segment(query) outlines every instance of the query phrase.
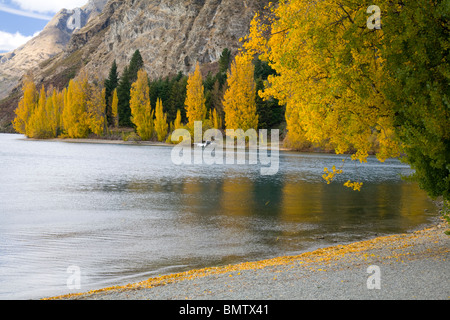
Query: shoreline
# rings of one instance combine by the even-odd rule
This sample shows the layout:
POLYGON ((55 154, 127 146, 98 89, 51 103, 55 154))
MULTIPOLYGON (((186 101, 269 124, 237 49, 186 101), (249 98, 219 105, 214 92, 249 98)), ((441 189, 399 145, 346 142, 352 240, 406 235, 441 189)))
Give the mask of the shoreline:
POLYGON ((448 228, 448 223, 441 218, 435 225, 407 233, 391 235, 353 243, 322 248, 294 256, 284 256, 265 260, 242 263, 219 267, 211 267, 155 277, 140 282, 54 297, 43 298, 43 300, 212 300, 271 300, 286 299, 290 300, 317 299, 323 300, 366 299, 450 299, 450 237, 444 233, 448 228), (382 286, 380 290, 369 290, 366 286, 369 276, 367 268, 374 265, 380 267, 382 286))
MULTIPOLYGON (((152 146, 173 147, 178 144, 171 144, 163 142, 151 141, 126 141, 119 139, 112 139, 90 138, 61 138, 41 139, 24 137, 24 138, 18 140, 27 141, 56 142, 76 143, 97 144, 123 145, 142 146, 152 146)), ((318 148, 308 148, 303 150, 299 150, 294 148, 282 147, 283 143, 281 140, 279 143, 279 151, 301 153, 311 153, 332 154, 336 155, 336 153, 332 151, 326 150, 322 150, 318 148)), ((223 147, 226 148, 226 144, 224 142, 223 147)), ((269 143, 267 148, 271 148, 269 143)), ((266 149, 264 148, 259 148, 259 147, 255 149, 266 149)), ((16 133, 9 133, 12 134, 18 134, 16 133)), ((248 147, 246 144, 246 149, 248 147)))
POLYGON ((115 139, 107 140, 109 139, 98 139, 90 138, 80 139, 62 138, 44 139, 24 138, 19 140, 28 141, 54 142, 76 143, 95 144, 107 144, 122 145, 145 146, 174 146, 174 145, 161 142, 149 141, 127 141, 115 139))
MULTIPOLYGON (((142 146, 167 147, 174 147, 178 144, 171 144, 162 142, 152 141, 127 141, 116 139, 110 139, 112 140, 105 139, 85 138, 81 139, 63 138, 42 139, 28 138, 26 137, 18 140, 27 141, 54 142, 76 143, 85 144, 98 144, 119 145, 142 146)), ((279 151, 292 152, 319 153, 330 154, 326 151, 308 150, 301 151, 293 149, 283 147, 279 147, 279 151)), ((254 150, 261 149, 263 150, 267 148, 259 148, 259 147, 254 150)), ((225 144, 223 144, 223 148, 227 148, 225 144)), ((247 149, 248 145, 244 148, 247 149)), ((270 145, 267 147, 270 148, 270 145)))

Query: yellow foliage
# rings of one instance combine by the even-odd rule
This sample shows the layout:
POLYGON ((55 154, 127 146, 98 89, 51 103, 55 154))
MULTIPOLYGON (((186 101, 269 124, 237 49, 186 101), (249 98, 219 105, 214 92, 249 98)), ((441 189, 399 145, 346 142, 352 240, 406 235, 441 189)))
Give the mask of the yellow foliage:
POLYGON ((114 120, 114 126, 116 129, 119 125, 118 110, 118 99, 117 90, 116 88, 113 92, 112 104, 111 109, 112 107, 112 116, 114 120))
POLYGON ((88 74, 82 73, 80 78, 71 80, 68 87, 62 119, 67 137, 72 138, 85 138, 89 133, 89 119, 87 111, 87 104, 89 85, 87 75, 88 74))
POLYGON ((216 109, 214 109, 211 114, 211 121, 214 129, 222 129, 222 120, 218 113, 216 109))
POLYGON ((177 110, 177 113, 176 118, 174 122, 173 129, 175 130, 179 129, 183 127, 182 123, 181 112, 180 110, 177 110))
POLYGON ((357 182, 351 182, 350 180, 348 181, 343 185, 349 188, 351 188, 355 191, 361 191, 361 186, 362 188, 363 183, 357 182))
POLYGON ((189 126, 193 128, 195 121, 204 121, 206 117, 207 111, 205 103, 206 99, 204 93, 204 89, 202 77, 200 70, 200 66, 198 61, 196 67, 194 74, 189 75, 187 87, 186 100, 185 99, 186 114, 189 122, 189 126))
MULTIPOLYGON (((338 154, 356 150, 352 158, 364 162, 371 148, 370 137, 375 133, 380 141, 380 158, 398 156, 398 146, 390 132, 393 114, 391 107, 379 89, 388 81, 385 75, 383 61, 377 54, 377 47, 383 34, 382 30, 373 31, 365 27, 367 21, 366 8, 349 1, 311 2, 307 0, 293 0, 288 2, 283 0, 276 6, 271 7, 272 16, 266 19, 257 15, 252 21, 250 34, 245 46, 249 53, 258 53, 261 59, 268 61, 277 74, 269 77, 267 88, 261 93, 264 98, 274 97, 286 105, 286 116, 288 136, 304 133, 306 138, 314 144, 328 140, 338 154), (382 123, 384 130, 376 130, 382 123)), ((296 137, 290 139, 295 142, 296 137)))
POLYGON ((136 129, 137 133, 141 138, 143 140, 149 140, 153 137, 154 129, 154 111, 151 107, 149 94, 148 77, 147 73, 143 70, 138 71, 137 81, 132 84, 130 95, 130 105, 132 117, 131 118, 132 122, 136 125, 136 129))
MULTIPOLYGON (((286 106, 287 139, 292 142, 307 140, 315 144, 326 142, 339 154, 353 152, 351 159, 365 162, 373 146, 374 138, 378 143, 377 158, 382 161, 390 157, 397 157, 400 153, 400 147, 393 133, 393 107, 381 89, 390 81, 378 49, 382 44, 383 30, 371 30, 366 27, 367 20, 366 7, 350 0, 338 0, 312 2, 308 0, 281 1, 270 7, 270 15, 264 16, 256 15, 251 23, 250 32, 244 45, 249 54, 256 54, 276 71, 276 75, 269 76, 265 90, 259 94, 266 99, 274 97, 286 106)), ((327 182, 331 181, 336 172, 327 173, 327 182)))
POLYGON ((30 118, 36 107, 38 95, 32 76, 28 73, 24 78, 22 87, 23 97, 19 102, 18 106, 15 111, 16 116, 13 122, 13 127, 17 132, 22 134, 26 134, 28 121, 30 118))
POLYGON ((258 116, 256 112, 256 85, 254 79, 254 66, 249 55, 239 53, 231 64, 231 68, 228 73, 228 88, 225 93, 223 103, 225 115, 225 124, 227 129, 241 129, 246 132, 249 129, 257 129, 258 125, 258 116))
POLYGON ((98 86, 92 86, 90 92, 90 96, 87 102, 87 109, 88 115, 89 127, 92 132, 98 136, 101 136, 105 133, 107 124, 106 121, 106 110, 105 89, 98 86))
POLYGON ((344 173, 342 169, 336 169, 335 165, 334 167, 333 165, 331 173, 328 168, 325 167, 324 170, 325 174, 322 176, 327 182, 327 184, 330 184, 335 177, 336 175, 344 173))
POLYGON ((158 141, 162 142, 163 141, 164 141, 167 135, 168 131, 167 114, 163 112, 163 107, 162 102, 160 98, 158 98, 157 101, 156 105, 155 118, 155 130, 157 137, 158 141))

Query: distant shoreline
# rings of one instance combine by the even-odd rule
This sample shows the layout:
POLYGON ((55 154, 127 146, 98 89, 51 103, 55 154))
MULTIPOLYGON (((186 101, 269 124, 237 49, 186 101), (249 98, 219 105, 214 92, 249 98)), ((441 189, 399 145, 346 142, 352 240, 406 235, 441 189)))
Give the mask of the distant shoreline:
POLYGON ((127 141, 116 139, 101 139, 87 138, 79 139, 63 138, 41 139, 28 138, 24 138, 20 140, 28 141, 32 141, 55 142, 77 143, 96 144, 108 144, 125 145, 129 145, 140 146, 138 145, 147 146, 174 146, 173 144, 169 144, 161 142, 151 141, 127 141))
MULTIPOLYGON (((130 145, 135 146, 158 146, 173 147, 177 144, 171 144, 162 142, 152 141, 125 141, 121 139, 95 138, 58 138, 44 139, 30 138, 26 137, 19 140, 28 141, 60 142, 75 143, 100 144, 130 145)), ((283 146, 283 141, 280 141, 280 145, 279 149, 280 151, 301 153, 312 153, 333 154, 337 154, 331 150, 325 150, 317 147, 313 147, 302 149, 291 148, 283 146)), ((20 135, 19 133, 13 132, 0 132, 0 134, 15 134, 20 135)), ((371 152, 369 155, 373 155, 371 152)), ((225 149, 225 143, 224 146, 225 149)))
MULTIPOLYGON (((162 142, 152 141, 126 141, 118 139, 112 139, 90 138, 81 138, 77 139, 69 138, 58 138, 44 139, 28 138, 26 137, 19 140, 28 141, 32 141, 55 142, 78 143, 95 144, 123 145, 140 146, 150 146, 169 147, 173 147, 177 144, 171 144, 162 142)), ((330 153, 326 151, 308 150, 301 151, 293 149, 280 146, 279 151, 300 152, 328 153, 330 153)), ((225 143, 224 146, 225 149, 225 143)))

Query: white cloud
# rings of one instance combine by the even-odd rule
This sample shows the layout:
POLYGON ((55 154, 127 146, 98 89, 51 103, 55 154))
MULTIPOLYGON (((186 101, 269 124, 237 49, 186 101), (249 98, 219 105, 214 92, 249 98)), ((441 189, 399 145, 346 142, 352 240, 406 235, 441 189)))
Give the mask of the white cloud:
POLYGON ((25 36, 19 33, 20 32, 13 33, 15 34, 2 31, 0 31, 0 51, 4 51, 8 52, 13 50, 24 44, 40 33, 36 32, 34 35, 30 36, 25 36))
POLYGON ((1 4, 0 5, 0 11, 1 11, 17 15, 28 17, 37 19, 46 20, 48 21, 52 19, 52 17, 50 16, 38 13, 21 10, 10 8, 1 4))
POLYGON ((58 1, 52 0, 32 0, 34 1, 26 0, 12 0, 12 2, 18 5, 21 9, 31 11, 43 13, 48 13, 50 12, 55 13, 64 8, 67 9, 72 9, 77 7, 81 7, 86 4, 89 0, 56 0, 58 1))

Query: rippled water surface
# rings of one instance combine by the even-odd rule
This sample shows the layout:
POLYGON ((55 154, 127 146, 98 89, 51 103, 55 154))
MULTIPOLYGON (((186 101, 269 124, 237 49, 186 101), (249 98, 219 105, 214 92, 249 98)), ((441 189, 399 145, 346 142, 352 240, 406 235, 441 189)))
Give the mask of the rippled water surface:
POLYGON ((409 168, 394 159, 382 164, 371 158, 363 165, 347 162, 344 176, 329 186, 322 180, 323 168, 341 164, 343 156, 281 152, 280 157, 280 170, 275 176, 262 176, 258 165, 215 165, 175 166, 171 160, 171 148, 162 147, 34 141, 25 140, 23 136, 0 134, 0 299, 32 299, 144 280, 150 277, 202 267, 214 266, 300 253, 314 248, 355 241, 382 235, 408 231, 430 223, 437 215, 434 205, 416 185, 401 181, 400 174, 409 174, 409 168), (70 290, 66 285, 72 274, 67 272, 69 266, 78 266, 81 272, 81 290, 70 290), (349 179, 356 179, 365 183, 361 192, 354 192, 341 185, 349 179))

